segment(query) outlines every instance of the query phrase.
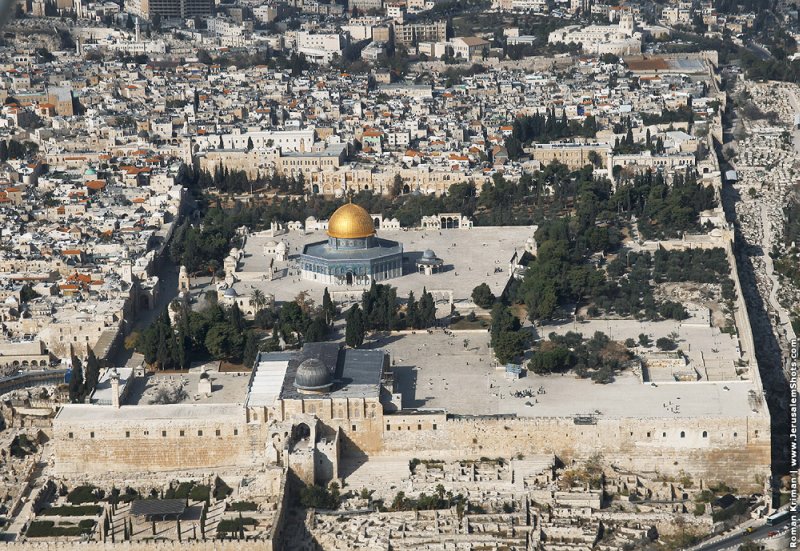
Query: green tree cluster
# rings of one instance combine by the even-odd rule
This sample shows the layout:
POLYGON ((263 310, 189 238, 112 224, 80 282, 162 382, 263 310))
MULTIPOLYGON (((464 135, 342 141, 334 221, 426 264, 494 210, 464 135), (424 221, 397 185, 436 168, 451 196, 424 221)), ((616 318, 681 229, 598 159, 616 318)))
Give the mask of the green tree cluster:
POLYGON ((423 292, 419 301, 416 301, 413 292, 409 293, 406 311, 405 326, 415 329, 425 329, 434 326, 436 322, 436 309, 434 300, 431 294, 423 287, 423 292))
POLYGON ((368 291, 365 292, 362 297, 362 305, 364 321, 366 330, 371 330, 390 331, 398 328, 399 324, 399 319, 397 297, 395 288, 384 284, 378 284, 373 281, 368 291))
POLYGON ((583 334, 569 331, 563 337, 552 332, 548 337, 548 341, 541 342, 534 352, 527 368, 538 374, 547 374, 574 370, 577 375, 582 378, 591 377, 594 382, 605 384, 613 381, 615 372, 621 369, 632 356, 625 346, 610 339, 606 334, 597 331, 590 339, 584 339, 583 334))
POLYGON ((653 254, 653 277, 656 282, 674 282, 691 281, 701 283, 718 283, 730 274, 731 267, 724 249, 718 247, 711 249, 693 249, 673 251, 668 251, 661 247, 653 254))
POLYGON ((341 501, 341 497, 339 487, 337 483, 333 482, 327 487, 316 485, 309 485, 301 489, 300 494, 300 502, 303 507, 320 509, 333 510, 338 508, 341 501))
POLYGON ((506 364, 518 358, 523 354, 527 341, 527 335, 521 331, 521 324, 518 318, 513 314, 509 308, 500 302, 496 302, 491 311, 491 343, 495 356, 500 364, 506 364))
POLYGON ((598 129, 594 116, 587 116, 582 123, 577 121, 569 121, 564 111, 559 118, 555 112, 555 107, 543 114, 539 113, 517 117, 512 126, 512 134, 504 142, 510 158, 519 159, 523 153, 523 147, 533 142, 547 142, 576 136, 590 138, 594 137, 598 129))
POLYGON ((602 310, 624 316, 631 315, 639 319, 658 319, 665 318, 681 320, 688 316, 684 307, 677 302, 665 300, 660 302, 656 301, 652 284, 652 258, 649 252, 630 252, 624 256, 619 256, 608 264, 606 269, 608 276, 614 281, 609 281, 600 292, 592 297, 593 303, 589 313, 594 316, 602 310))
POLYGON ((694 119, 694 114, 690 104, 683 105, 673 110, 664 108, 660 114, 643 113, 641 116, 643 124, 646 126, 661 124, 686 123, 693 123, 694 119))

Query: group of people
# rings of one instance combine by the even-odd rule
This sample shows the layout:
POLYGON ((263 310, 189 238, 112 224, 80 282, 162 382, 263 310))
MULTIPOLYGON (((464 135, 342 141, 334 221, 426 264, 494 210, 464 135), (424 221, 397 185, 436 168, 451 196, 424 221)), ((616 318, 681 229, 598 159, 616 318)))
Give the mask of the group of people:
POLYGON ((521 390, 514 391, 512 394, 513 397, 520 398, 529 398, 539 394, 545 394, 546 392, 544 388, 541 386, 535 391, 529 388, 521 390))

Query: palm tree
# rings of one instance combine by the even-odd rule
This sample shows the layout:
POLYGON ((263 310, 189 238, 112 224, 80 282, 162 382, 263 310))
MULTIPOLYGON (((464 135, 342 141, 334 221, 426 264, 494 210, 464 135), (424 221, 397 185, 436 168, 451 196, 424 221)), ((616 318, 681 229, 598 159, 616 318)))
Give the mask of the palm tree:
POLYGON ((256 312, 260 311, 266 306, 267 302, 266 298, 264 294, 261 290, 257 289, 252 292, 251 297, 251 302, 256 312))

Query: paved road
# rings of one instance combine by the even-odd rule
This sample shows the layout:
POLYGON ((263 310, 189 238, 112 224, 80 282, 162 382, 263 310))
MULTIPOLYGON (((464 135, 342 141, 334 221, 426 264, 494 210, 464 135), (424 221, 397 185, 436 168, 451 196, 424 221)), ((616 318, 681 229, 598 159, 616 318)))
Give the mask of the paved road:
POLYGON ((769 533, 786 529, 789 521, 787 520, 775 526, 767 526, 762 519, 758 524, 753 524, 754 531, 749 534, 745 534, 743 529, 737 529, 730 535, 720 540, 692 548, 692 551, 723 551, 729 549, 735 549, 737 546, 750 541, 757 541, 766 538, 769 533))
MULTIPOLYGON (((166 255, 160 262, 158 270, 156 274, 159 278, 159 290, 153 310, 141 310, 137 311, 134 317, 132 331, 140 331, 149 326, 164 309, 177 295, 178 273, 178 269, 166 255)), ((124 346, 120 346, 117 351, 113 359, 116 366, 124 366, 131 356, 134 351, 126 350, 124 346)))

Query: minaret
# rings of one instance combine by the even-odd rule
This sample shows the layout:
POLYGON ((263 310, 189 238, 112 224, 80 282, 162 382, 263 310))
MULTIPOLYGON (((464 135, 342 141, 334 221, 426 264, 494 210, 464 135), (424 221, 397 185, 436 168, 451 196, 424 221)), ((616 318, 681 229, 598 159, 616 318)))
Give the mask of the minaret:
POLYGON ((120 394, 119 389, 120 377, 118 372, 115 368, 111 374, 110 378, 112 398, 112 405, 115 409, 120 407, 120 394))
POLYGON ((135 42, 138 43, 140 42, 140 23, 138 15, 135 20, 135 42))

